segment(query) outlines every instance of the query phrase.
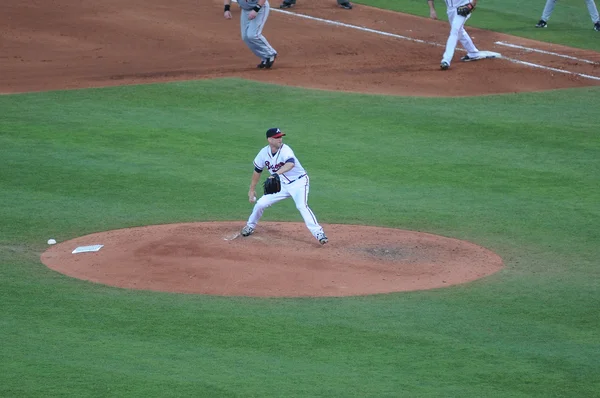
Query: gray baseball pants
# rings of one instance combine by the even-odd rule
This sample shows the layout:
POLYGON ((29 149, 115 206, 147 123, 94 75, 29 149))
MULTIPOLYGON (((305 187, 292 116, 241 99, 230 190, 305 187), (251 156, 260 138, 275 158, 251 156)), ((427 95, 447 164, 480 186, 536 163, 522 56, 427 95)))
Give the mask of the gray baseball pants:
POLYGON ((263 28, 268 18, 270 7, 269 3, 267 1, 258 13, 255 19, 251 20, 248 19, 248 15, 252 10, 241 9, 241 37, 251 51, 258 57, 264 60, 278 54, 262 34, 263 28))
MULTIPOLYGON (((593 23, 600 22, 600 17, 594 0, 585 0, 586 5, 593 23)), ((548 21, 554 9, 557 0, 547 0, 543 12, 541 19, 545 21, 548 21)))

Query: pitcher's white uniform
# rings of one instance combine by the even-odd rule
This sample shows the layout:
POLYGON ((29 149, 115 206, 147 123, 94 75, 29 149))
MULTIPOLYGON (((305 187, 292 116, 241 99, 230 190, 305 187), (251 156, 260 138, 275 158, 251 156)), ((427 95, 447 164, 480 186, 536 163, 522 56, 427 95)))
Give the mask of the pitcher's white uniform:
POLYGON ((254 229, 261 217, 265 209, 278 202, 291 196, 302 216, 307 227, 317 240, 323 233, 323 228, 319 225, 313 212, 308 206, 309 178, 306 172, 290 147, 283 143, 277 152, 273 154, 269 145, 263 148, 258 154, 254 160, 255 171, 260 172, 266 169, 272 174, 279 170, 285 163, 292 162, 295 166, 290 170, 280 175, 281 183, 281 191, 274 194, 264 195, 257 201, 251 214, 248 220, 247 225, 254 229))
POLYGON ((442 61, 450 65, 455 52, 457 42, 460 41, 462 45, 467 52, 467 55, 472 58, 479 58, 479 51, 464 28, 466 22, 472 14, 469 14, 466 18, 457 14, 457 7, 470 3, 470 0, 445 0, 447 8, 447 15, 451 28, 442 59, 442 61))

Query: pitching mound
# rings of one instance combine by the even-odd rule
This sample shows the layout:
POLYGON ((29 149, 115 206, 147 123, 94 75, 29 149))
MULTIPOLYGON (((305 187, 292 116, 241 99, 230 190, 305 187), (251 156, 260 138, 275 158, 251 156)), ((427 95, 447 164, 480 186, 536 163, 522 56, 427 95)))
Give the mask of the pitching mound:
POLYGON ((109 231, 84 236, 55 245, 41 255, 41 259, 49 268, 73 277, 122 288, 230 296, 290 297, 351 296, 439 288, 475 280, 499 271, 503 267, 502 259, 494 253, 470 242, 424 233, 396 229, 348 225, 324 225, 331 243, 321 247, 302 223, 261 223, 254 234, 244 238, 237 234, 244 222, 206 222, 196 223, 157 225, 109 231), (72 253, 80 246, 104 245, 98 252, 72 253))

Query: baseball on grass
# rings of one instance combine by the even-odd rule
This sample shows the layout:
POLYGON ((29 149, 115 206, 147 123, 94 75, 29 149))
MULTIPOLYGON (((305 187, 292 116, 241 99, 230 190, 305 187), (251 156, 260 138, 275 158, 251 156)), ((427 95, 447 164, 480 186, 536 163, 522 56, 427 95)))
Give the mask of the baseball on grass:
POLYGON ((50 239, 46 242, 50 245, 52 245, 56 244, 56 240, 54 239, 50 239))

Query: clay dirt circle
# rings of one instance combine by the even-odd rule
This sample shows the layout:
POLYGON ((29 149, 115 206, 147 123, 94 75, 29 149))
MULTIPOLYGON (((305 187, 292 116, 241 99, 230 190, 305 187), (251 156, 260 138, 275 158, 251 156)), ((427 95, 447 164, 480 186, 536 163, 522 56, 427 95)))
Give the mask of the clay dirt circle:
POLYGON ((239 236, 239 232, 243 222, 199 222, 148 226, 115 230, 91 234, 53 245, 41 255, 41 261, 51 269, 72 277, 123 288, 210 295, 264 297, 334 297, 377 294, 439 288, 476 280, 495 273, 503 267, 502 259, 490 250, 469 242, 426 233, 381 227, 334 224, 323 225, 330 240, 327 245, 321 247, 308 231, 303 223, 267 222, 260 223, 255 233, 248 237, 239 236), (104 245, 98 252, 72 253, 78 246, 104 245))

